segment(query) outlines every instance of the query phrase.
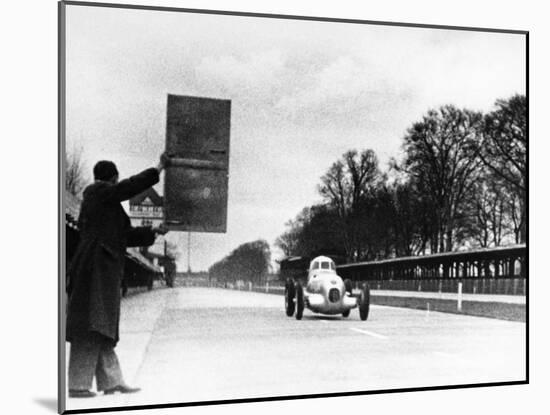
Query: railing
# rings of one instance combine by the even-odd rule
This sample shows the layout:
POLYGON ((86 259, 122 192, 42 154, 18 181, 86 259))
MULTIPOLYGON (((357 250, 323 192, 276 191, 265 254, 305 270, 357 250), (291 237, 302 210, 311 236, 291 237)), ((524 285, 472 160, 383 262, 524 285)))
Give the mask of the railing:
POLYGON ((456 292, 460 289, 463 293, 525 295, 527 287, 526 259, 526 248, 524 244, 503 248, 481 249, 472 251, 445 253, 438 254, 341 265, 337 266, 337 272, 341 277, 350 279, 357 285, 363 281, 368 281, 373 289, 383 289, 414 291, 456 292))

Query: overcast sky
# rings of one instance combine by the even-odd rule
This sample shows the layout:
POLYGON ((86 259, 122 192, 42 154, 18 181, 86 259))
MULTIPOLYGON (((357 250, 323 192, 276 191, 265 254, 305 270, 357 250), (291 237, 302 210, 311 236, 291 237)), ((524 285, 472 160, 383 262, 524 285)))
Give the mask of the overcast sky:
MULTIPOLYGON (((272 244, 285 229, 285 222, 295 217, 303 207, 320 202, 317 186, 329 166, 349 149, 375 149, 384 171, 390 157, 400 157, 402 139, 408 127, 430 109, 446 104, 484 111, 491 110, 496 99, 525 92, 525 36, 519 35, 351 24, 87 7, 68 5, 67 10, 67 150, 81 149, 90 181, 92 167, 98 159, 112 159, 124 177, 156 164, 165 144, 167 93, 230 99, 232 104, 229 181, 228 224, 226 234, 191 234, 191 266, 193 270, 204 270, 242 243, 259 239, 268 240, 275 259, 282 257, 272 244)), ((187 235, 170 234, 169 239, 180 242, 184 254, 178 263, 178 269, 187 270, 187 235)), ((162 184, 155 188, 162 195, 162 184)))

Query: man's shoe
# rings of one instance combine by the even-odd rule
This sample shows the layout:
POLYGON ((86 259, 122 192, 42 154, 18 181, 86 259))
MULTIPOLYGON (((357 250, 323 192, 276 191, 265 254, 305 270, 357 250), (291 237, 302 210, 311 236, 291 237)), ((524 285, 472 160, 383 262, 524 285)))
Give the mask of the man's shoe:
POLYGON ((69 397, 72 398, 88 398, 95 397, 96 393, 92 391, 88 390, 69 389, 69 397))
POLYGON ((104 394, 106 395, 113 394, 116 392, 125 393, 135 393, 140 391, 141 389, 136 387, 132 387, 125 385, 118 385, 114 387, 104 390, 104 394))

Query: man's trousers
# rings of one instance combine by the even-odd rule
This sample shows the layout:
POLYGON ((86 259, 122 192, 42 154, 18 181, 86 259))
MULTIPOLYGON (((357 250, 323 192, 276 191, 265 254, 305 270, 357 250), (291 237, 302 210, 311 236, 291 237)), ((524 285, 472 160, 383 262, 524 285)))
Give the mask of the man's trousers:
POLYGON ((102 391, 124 384, 119 362, 111 342, 102 336, 98 335, 90 335, 89 337, 78 339, 74 339, 71 343, 68 374, 68 383, 69 389, 76 390, 90 390, 92 386, 94 374, 96 378, 97 391, 102 391))

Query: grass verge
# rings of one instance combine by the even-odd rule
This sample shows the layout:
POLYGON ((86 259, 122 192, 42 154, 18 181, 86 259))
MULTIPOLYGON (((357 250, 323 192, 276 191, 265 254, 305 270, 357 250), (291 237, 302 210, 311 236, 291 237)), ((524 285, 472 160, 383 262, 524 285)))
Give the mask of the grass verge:
POLYGON ((462 301, 462 311, 457 311, 457 302, 454 300, 449 300, 429 298, 399 297, 383 296, 379 296, 371 294, 371 304, 427 310, 428 308, 432 311, 446 312, 451 313, 484 317, 526 322, 526 306, 522 304, 512 304, 496 302, 462 301))

